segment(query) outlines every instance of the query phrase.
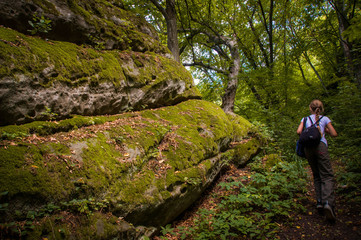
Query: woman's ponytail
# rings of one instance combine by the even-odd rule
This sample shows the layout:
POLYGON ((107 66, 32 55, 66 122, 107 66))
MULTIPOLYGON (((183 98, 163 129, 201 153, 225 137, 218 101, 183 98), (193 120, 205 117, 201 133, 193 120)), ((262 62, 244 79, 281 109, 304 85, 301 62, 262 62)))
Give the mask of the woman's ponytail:
MULTIPOLYGON (((320 100, 316 99, 312 101, 309 106, 311 111, 316 115, 315 117, 317 123, 319 121, 320 115, 323 113, 324 109, 323 104, 320 100)), ((319 122, 317 125, 317 126, 320 132, 319 122)))
POLYGON ((316 118, 315 116, 316 122, 319 120, 320 113, 321 111, 319 107, 317 107, 314 112, 315 112, 316 118))

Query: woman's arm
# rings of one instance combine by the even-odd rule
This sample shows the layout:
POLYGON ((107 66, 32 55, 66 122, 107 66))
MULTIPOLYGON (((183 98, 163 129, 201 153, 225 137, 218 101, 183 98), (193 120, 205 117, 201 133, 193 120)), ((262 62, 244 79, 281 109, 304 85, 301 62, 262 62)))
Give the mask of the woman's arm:
POLYGON ((337 135, 338 135, 336 131, 332 125, 330 121, 326 126, 325 131, 327 133, 331 136, 333 137, 337 137, 337 135))
POLYGON ((302 133, 304 125, 303 127, 304 124, 303 121, 302 121, 299 126, 297 130, 297 134, 300 135, 302 133))

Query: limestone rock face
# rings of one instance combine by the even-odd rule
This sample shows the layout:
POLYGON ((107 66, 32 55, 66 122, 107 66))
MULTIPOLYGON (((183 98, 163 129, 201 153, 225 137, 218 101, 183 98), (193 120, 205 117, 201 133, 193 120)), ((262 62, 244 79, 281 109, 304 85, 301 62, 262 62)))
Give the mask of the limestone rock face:
MULTIPOLYGON (((15 215, 14 212, 29 210, 41 213, 50 203, 63 209, 56 212, 42 224, 38 225, 36 231, 32 232, 32 238, 37 239, 45 237, 42 233, 47 232, 49 219, 56 219, 65 211, 79 214, 98 213, 97 221, 88 219, 82 226, 88 230, 71 230, 72 224, 68 224, 66 232, 80 234, 77 239, 89 239, 90 229, 98 229, 99 237, 94 239, 113 239, 115 234, 133 234, 138 233, 138 237, 117 239, 140 239, 141 235, 153 234, 154 230, 169 223, 190 206, 213 181, 223 167, 230 163, 244 164, 260 149, 260 140, 251 136, 255 133, 250 123, 241 117, 225 114, 221 108, 209 102, 198 100, 189 100, 173 106, 112 116, 78 117, 57 122, 35 122, 19 126, 8 126, 0 128, 0 135, 9 139, 1 141, 0 156, 0 192, 7 192, 8 210, 1 221, 6 221, 15 215), (116 216, 120 219, 112 225, 112 221, 105 222, 105 218, 114 219, 109 216, 116 216), (98 212, 99 206, 102 206, 102 211, 98 212)), ((51 223, 55 229, 67 225, 55 220, 51 223)))
POLYGON ((166 54, 169 51, 157 41, 158 37, 153 27, 144 20, 122 9, 121 1, 106 1, 82 0, 78 1, 70 0, 19 0, 15 1, 9 0, 2 0, 0 3, 0 25, 6 26, 28 35, 29 31, 33 29, 29 22, 38 23, 33 16, 42 17, 51 20, 51 29, 46 33, 38 30, 35 34, 54 40, 72 42, 78 44, 88 44, 100 46, 106 49, 119 49, 124 50, 129 49, 142 52, 149 51, 166 54))
POLYGON ((46 120, 50 115, 52 119, 63 119, 75 115, 89 115, 110 114, 172 105, 187 99, 200 98, 199 94, 193 83, 190 73, 180 64, 168 57, 168 52, 155 38, 155 33, 149 25, 121 9, 104 1, 73 1, 52 1, 43 1, 41 5, 35 4, 40 1, 16 1, 12 4, 8 1, 0 1, 1 23, 11 26, 19 31, 4 27, 0 27, 0 63, 0 125, 15 124, 20 124, 37 120, 46 120), (31 12, 39 12, 53 18, 54 28, 48 36, 63 41, 56 41, 23 34, 17 31, 27 32, 22 23, 26 22, 25 16, 31 16, 31 12), (84 39, 94 30, 102 39, 102 46, 80 45, 68 42, 84 43, 93 38, 84 39), (89 14, 101 7, 105 11, 101 18, 95 15, 89 16, 86 22, 84 16, 78 13, 74 9, 84 14, 84 8, 89 10, 89 14), (57 21, 63 21, 69 17, 66 29, 80 35, 75 35, 59 29, 59 35, 55 34, 57 21), (117 22, 129 21, 124 28, 110 23, 112 17, 117 22), (108 27, 103 35, 102 30, 94 28, 103 25, 108 27), (113 42, 112 46, 105 50, 108 40, 113 42), (113 34, 108 35, 110 27, 114 27, 113 34), (56 14, 50 15, 51 11, 55 10, 56 14), (90 11, 89 3, 93 4, 90 11))

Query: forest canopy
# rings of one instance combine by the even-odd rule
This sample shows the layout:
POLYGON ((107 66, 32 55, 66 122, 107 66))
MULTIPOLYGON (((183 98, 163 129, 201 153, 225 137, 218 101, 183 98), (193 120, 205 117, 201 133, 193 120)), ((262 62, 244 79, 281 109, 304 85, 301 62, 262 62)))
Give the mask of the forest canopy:
POLYGON ((360 171, 361 165, 358 160, 360 154, 358 150, 361 145, 361 94, 361 2, 356 0, 330 0, 326 1, 312 0, 291 1, 287 0, 158 0, 124 0, 124 7, 146 18, 158 31, 161 41, 168 46, 174 57, 190 70, 204 99, 217 103, 226 111, 232 111, 245 117, 268 133, 277 143, 283 154, 294 154, 294 149, 297 138, 296 129, 302 117, 309 114, 308 105, 313 98, 321 99, 325 105, 325 114, 330 117, 340 136, 335 140, 331 139, 331 154, 335 154, 353 171, 360 171))
POLYGON ((360 21, 361 16, 360 3, 356 1, 317 1, 308 0, 296 1, 252 0, 248 1, 232 0, 210 0, 206 1, 196 0, 153 0, 149 1, 125 1, 125 6, 143 16, 155 26, 164 42, 172 52, 185 66, 189 66, 194 78, 200 81, 199 86, 205 99, 221 103, 224 109, 232 111, 254 117, 254 113, 249 109, 264 110, 285 108, 290 105, 303 106, 313 98, 327 97, 336 93, 344 86, 361 89, 360 44, 360 21))

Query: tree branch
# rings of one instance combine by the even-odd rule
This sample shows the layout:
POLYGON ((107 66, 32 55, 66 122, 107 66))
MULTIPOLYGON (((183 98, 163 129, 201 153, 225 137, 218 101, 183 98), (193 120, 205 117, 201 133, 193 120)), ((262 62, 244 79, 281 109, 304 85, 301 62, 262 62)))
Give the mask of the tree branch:
POLYGON ((195 61, 192 63, 183 63, 184 66, 196 66, 204 68, 215 71, 219 73, 226 74, 228 74, 228 71, 218 68, 215 67, 208 64, 206 64, 202 62, 195 61))
POLYGON ((161 6, 157 0, 150 0, 162 14, 166 19, 167 15, 166 9, 161 6))

